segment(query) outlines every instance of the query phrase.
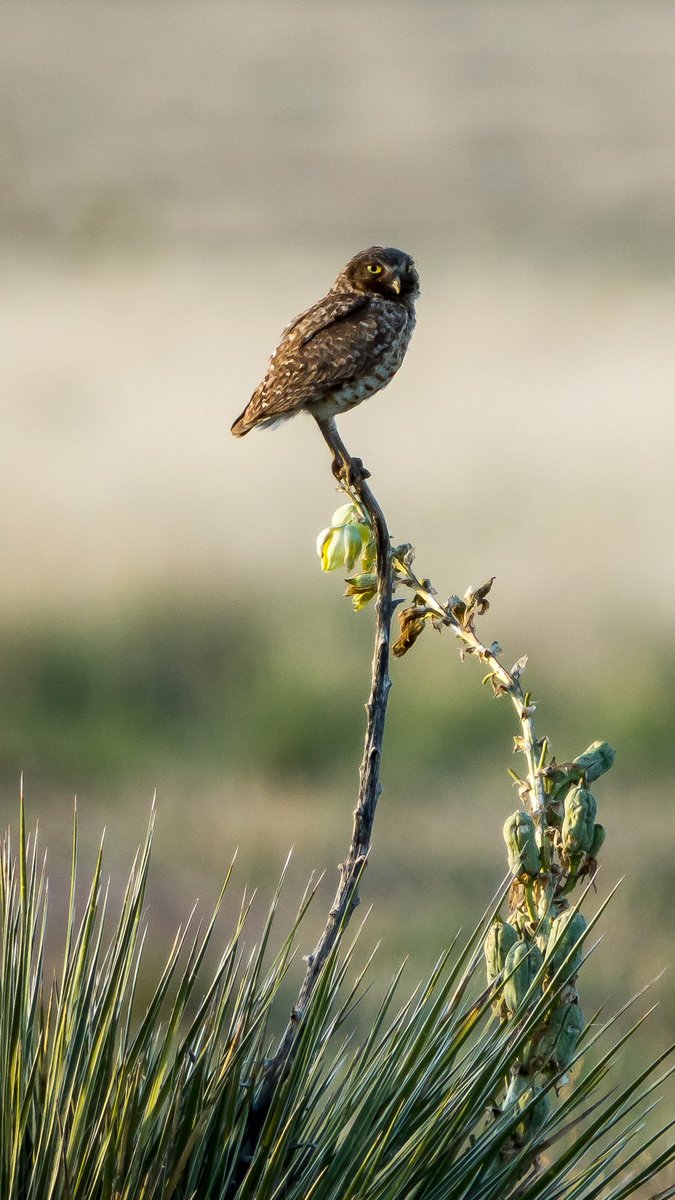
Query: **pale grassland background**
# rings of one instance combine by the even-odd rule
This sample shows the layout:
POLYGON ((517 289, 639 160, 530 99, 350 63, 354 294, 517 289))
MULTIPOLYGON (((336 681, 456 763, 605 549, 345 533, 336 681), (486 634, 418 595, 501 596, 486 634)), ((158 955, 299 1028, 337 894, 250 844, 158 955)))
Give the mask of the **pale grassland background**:
MULTIPOLYGON (((29 812, 49 846, 52 893, 61 893, 73 794, 77 791, 86 863, 103 823, 116 878, 142 835, 154 786, 158 789, 158 846, 148 914, 160 948, 197 896, 211 903, 235 845, 241 847, 237 880, 269 888, 293 842, 289 909, 311 869, 326 870, 325 902, 348 834, 361 741, 372 613, 351 616, 336 579, 320 577, 313 542, 336 503, 324 448, 310 421, 235 443, 227 431, 257 382, 282 325, 319 294, 354 250, 373 242, 400 245, 415 255, 423 281, 418 330, 403 371, 389 390, 343 422, 345 440, 368 463, 395 536, 416 543, 419 566, 445 595, 498 576, 484 635, 501 640, 510 661, 528 651, 540 725, 565 759, 599 736, 618 745, 617 769, 597 787, 608 837, 600 895, 625 873, 587 988, 611 1007, 672 959, 673 745, 675 318, 675 9, 663 3, 287 3, 4 3, 0 10, 0 429, 0 754, 2 823, 15 822, 19 770, 25 769, 29 812)), ((509 783, 512 714, 480 691, 478 667, 430 634, 395 671, 385 790, 363 899, 375 903, 365 942, 382 939, 382 970, 412 950, 411 983, 457 929, 480 913, 504 871, 500 826, 516 802, 509 783)), ((661 1007, 646 1042, 661 1047, 673 1025, 673 980, 657 985, 661 1007)))

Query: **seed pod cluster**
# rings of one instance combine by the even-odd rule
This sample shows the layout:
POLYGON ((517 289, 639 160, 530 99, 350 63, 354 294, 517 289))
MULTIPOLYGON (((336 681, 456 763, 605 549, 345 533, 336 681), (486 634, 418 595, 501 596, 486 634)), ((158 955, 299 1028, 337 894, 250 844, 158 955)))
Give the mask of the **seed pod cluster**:
MULTIPOLYGON (((590 788, 612 765, 616 754, 608 743, 597 741, 571 762, 545 764, 544 750, 537 770, 544 783, 545 803, 532 810, 520 809, 506 820, 503 830, 512 881, 508 919, 497 916, 489 928, 484 945, 487 979, 492 991, 493 1011, 502 1023, 521 1021, 536 1007, 541 1014, 512 1067, 509 1085, 496 1112, 511 1120, 521 1114, 502 1151, 504 1158, 518 1152, 521 1147, 532 1142, 550 1112, 554 1087, 564 1084, 578 1054, 584 1021, 575 984, 583 961, 588 922, 569 897, 581 878, 595 872, 597 855, 605 839, 605 828, 597 822, 598 801, 590 788)), ((519 789, 526 804, 535 789, 531 779, 519 789)))

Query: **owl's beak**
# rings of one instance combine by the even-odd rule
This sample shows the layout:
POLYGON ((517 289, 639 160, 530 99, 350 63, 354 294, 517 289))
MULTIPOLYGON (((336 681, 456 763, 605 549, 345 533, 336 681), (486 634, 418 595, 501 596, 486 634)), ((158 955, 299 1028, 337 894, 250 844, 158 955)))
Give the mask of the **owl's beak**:
POLYGON ((398 274, 394 274, 391 280, 391 286, 398 296, 401 292, 401 280, 398 274))

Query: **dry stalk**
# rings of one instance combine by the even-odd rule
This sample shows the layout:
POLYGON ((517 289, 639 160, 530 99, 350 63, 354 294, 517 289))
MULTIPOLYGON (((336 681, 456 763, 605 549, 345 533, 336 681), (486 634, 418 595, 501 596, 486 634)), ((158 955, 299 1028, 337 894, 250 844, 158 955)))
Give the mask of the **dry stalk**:
POLYGON ((527 660, 523 657, 508 671, 498 656, 501 649, 496 642, 487 647, 475 633, 474 615, 481 612, 492 581, 460 602, 464 609, 459 609, 455 597, 443 605, 436 598, 427 581, 419 580, 403 557, 394 555, 394 568, 398 579, 414 591, 419 605, 414 614, 420 617, 430 616, 449 628, 463 644, 464 653, 474 654, 490 668, 486 680, 491 679, 495 693, 508 695, 516 711, 522 732, 517 746, 524 753, 527 765, 527 779, 529 807, 540 829, 545 811, 545 791, 542 773, 542 756, 546 746, 546 739, 538 740, 535 733, 533 718, 534 706, 528 693, 523 689, 520 677, 527 660))
POLYGON ((387 704, 391 684, 389 669, 391 620, 394 608, 393 594, 394 574, 391 541, 384 515, 355 460, 351 459, 333 424, 320 428, 334 455, 334 468, 344 490, 355 498, 365 513, 375 534, 377 585, 375 631, 370 693, 366 708, 367 717, 364 750, 360 767, 358 797, 354 812, 351 840, 345 860, 339 866, 340 878, 324 929, 313 952, 307 958, 307 969, 288 1023, 274 1057, 266 1064, 262 1082, 252 1109, 252 1138, 247 1139, 249 1155, 273 1099, 276 1087, 292 1062, 303 1019, 318 979, 342 928, 348 922, 359 901, 358 886, 369 855, 377 802, 381 793, 380 771, 387 704))

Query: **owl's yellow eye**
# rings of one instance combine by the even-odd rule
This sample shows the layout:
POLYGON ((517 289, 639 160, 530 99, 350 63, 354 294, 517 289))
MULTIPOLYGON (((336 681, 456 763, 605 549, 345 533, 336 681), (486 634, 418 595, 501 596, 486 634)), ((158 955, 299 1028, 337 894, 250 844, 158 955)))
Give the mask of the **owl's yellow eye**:
POLYGON ((366 268, 369 273, 373 275, 378 275, 382 273, 383 269, 382 265, 375 263, 369 263, 366 268))

